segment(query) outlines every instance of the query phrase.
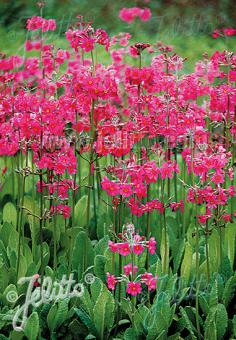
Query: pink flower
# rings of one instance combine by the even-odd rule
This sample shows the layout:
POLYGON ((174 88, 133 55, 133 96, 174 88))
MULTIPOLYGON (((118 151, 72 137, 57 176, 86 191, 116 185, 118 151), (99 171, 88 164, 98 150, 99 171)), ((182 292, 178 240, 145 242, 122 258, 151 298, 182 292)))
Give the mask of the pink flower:
POLYGON ((59 49, 57 52, 57 54, 55 60, 58 64, 61 64, 66 60, 70 58, 70 55, 68 51, 66 50, 59 49))
POLYGON ((128 197, 132 195, 133 193, 132 186, 133 185, 124 183, 120 185, 120 194, 127 198, 128 197))
POLYGON ((225 28, 224 27, 223 32, 226 36, 232 36, 236 34, 236 29, 234 28, 225 28))
POLYGON ((109 248, 111 252, 117 252, 118 250, 118 244, 113 242, 110 240, 108 242, 109 248))
MULTIPOLYGON (((126 276, 127 274, 127 276, 132 274, 132 263, 130 263, 124 266, 124 272, 126 276)), ((133 273, 135 274, 137 272, 138 268, 135 264, 133 268, 133 273)))
POLYGON ((179 208, 182 213, 184 210, 184 205, 183 200, 180 200, 180 202, 174 202, 170 203, 170 209, 171 207, 172 211, 176 212, 179 208))
POLYGON ((163 162, 161 169, 160 167, 161 178, 164 179, 168 177, 169 179, 173 178, 174 172, 179 173, 179 168, 175 161, 173 163, 170 161, 166 162, 163 162))
POLYGON ((50 30, 53 31, 56 29, 56 21, 52 19, 48 19, 50 20, 44 20, 42 24, 42 32, 45 32, 50 30))
POLYGON ((212 34, 212 37, 215 39, 219 37, 220 35, 220 31, 217 29, 215 29, 212 34))
POLYGON ((101 182, 101 186, 103 190, 106 190, 108 195, 111 196, 115 196, 119 194, 120 192, 120 184, 115 182, 111 181, 105 176, 102 180, 101 182))
POLYGON ((130 254, 131 252, 130 246, 129 243, 119 243, 118 246, 118 253, 123 256, 126 256, 130 254))
POLYGON ((142 290, 140 282, 129 282, 127 286, 126 292, 131 295, 134 296, 135 296, 141 292, 142 290))
POLYGON ((51 213, 54 214, 61 214, 63 217, 65 219, 70 217, 71 207, 70 207, 67 205, 60 204, 56 206, 52 206, 51 209, 51 213))
POLYGON ((198 215, 197 218, 198 218, 198 222, 201 224, 205 224, 207 220, 211 218, 211 215, 207 214, 203 214, 205 215, 198 215))
POLYGON ((34 41, 26 40, 25 45, 26 52, 27 51, 36 50, 40 50, 42 46, 42 44, 40 40, 38 41, 34 41))
POLYGON ((228 191, 227 189, 228 194, 230 197, 234 197, 235 193, 235 189, 234 186, 229 186, 228 191))
POLYGON ((230 70, 229 73, 229 80, 233 82, 235 82, 236 80, 236 71, 234 70, 230 70))
POLYGON ((137 244, 133 245, 133 251, 136 255, 140 255, 144 250, 144 246, 140 244, 137 244))
POLYGON ((50 19, 48 20, 38 16, 33 16, 33 17, 27 20, 27 29, 30 30, 34 30, 41 29, 43 33, 44 32, 49 31, 49 30, 54 31, 56 28, 56 22, 54 19, 50 19))
POLYGON ((140 19, 143 21, 149 21, 151 17, 151 10, 148 8, 144 8, 141 13, 140 15, 140 19))
POLYGON ((145 273, 141 275, 141 278, 142 282, 146 283, 146 282, 152 278, 154 276, 150 273, 146 272, 145 273))
POLYGON ((116 286, 117 281, 115 276, 109 273, 107 273, 107 285, 110 290, 114 290, 115 288, 115 284, 116 286))
POLYGON ((154 237, 151 237, 148 242, 148 249, 149 253, 153 255, 155 253, 156 249, 156 241, 154 237))
POLYGON ((232 222, 232 218, 231 214, 224 214, 223 216, 222 214, 222 219, 226 222, 232 222))
POLYGON ((139 8, 135 7, 133 8, 122 8, 119 13, 119 18, 124 21, 130 24, 134 21, 135 17, 137 17, 139 13, 139 8))
POLYGON ((141 281, 145 283, 147 286, 149 291, 157 289, 156 288, 157 276, 155 277, 150 273, 145 272, 145 273, 141 275, 141 281))
POLYGON ((62 214, 64 219, 69 218, 70 218, 71 207, 67 206, 69 205, 65 205, 61 208, 61 212, 62 214))
POLYGON ((146 283, 148 287, 148 291, 155 290, 156 290, 156 286, 157 278, 155 277, 150 278, 149 281, 148 279, 146 283))
POLYGON ((216 173, 211 177, 212 183, 213 181, 216 185, 219 184, 224 183, 224 175, 222 171, 216 171, 216 173))
POLYGON ((136 17, 139 17, 141 21, 148 21, 151 17, 151 12, 149 8, 144 8, 134 7, 132 8, 122 8, 119 13, 119 18, 124 21, 130 24, 134 21, 136 17))
POLYGON ((126 37, 122 37, 119 42, 120 45, 123 46, 127 46, 129 42, 127 38, 126 37))
POLYGON ((79 46, 86 52, 89 52, 93 50, 94 49, 95 39, 92 38, 85 35, 82 35, 81 37, 79 46))

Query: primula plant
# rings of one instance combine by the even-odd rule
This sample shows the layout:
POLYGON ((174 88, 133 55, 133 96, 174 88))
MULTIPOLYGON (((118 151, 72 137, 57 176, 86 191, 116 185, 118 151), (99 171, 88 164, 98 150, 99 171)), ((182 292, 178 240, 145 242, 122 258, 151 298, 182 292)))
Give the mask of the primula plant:
MULTIPOLYGON (((26 24, 27 38, 21 55, 0 55, 0 268, 0 339, 162 339, 232 339, 236 337, 236 320, 233 300, 236 286, 235 262, 236 212, 235 185, 236 130, 236 54, 232 51, 216 51, 212 56, 204 54, 192 73, 184 73, 185 58, 176 54, 171 46, 162 43, 134 42, 129 32, 112 36, 78 16, 76 23, 65 32, 65 43, 62 48, 51 42, 50 35, 57 30, 56 20, 43 18, 41 3, 41 14, 28 19, 26 24), (110 57, 110 63, 102 64, 104 52, 110 57)), ((122 8, 118 17, 130 25, 134 21, 146 22, 152 17, 147 1, 144 7, 122 8)), ((223 34, 232 35, 232 29, 223 34)))

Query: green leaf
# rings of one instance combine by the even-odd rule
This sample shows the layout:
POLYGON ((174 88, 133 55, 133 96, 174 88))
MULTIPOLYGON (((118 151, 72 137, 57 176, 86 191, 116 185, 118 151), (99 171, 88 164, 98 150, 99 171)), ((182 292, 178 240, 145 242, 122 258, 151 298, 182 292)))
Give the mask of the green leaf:
POLYGON ((233 275, 233 271, 231 267, 230 261, 228 257, 229 256, 224 256, 222 262, 221 269, 220 267, 220 272, 223 277, 228 278, 232 275, 233 275))
POLYGON ((209 310, 209 313, 206 319, 204 327, 205 332, 204 332, 206 340, 207 339, 217 339, 216 334, 215 318, 216 310, 216 308, 218 307, 214 306, 209 310))
POLYGON ((4 299, 4 303, 9 306, 14 306, 18 298, 18 295, 16 286, 13 284, 11 284, 4 290, 3 295, 4 299))
POLYGON ((105 268, 106 261, 106 257, 102 255, 97 255, 95 256, 94 265, 94 271, 95 275, 99 278, 104 282, 106 281, 105 268))
POLYGON ((167 230, 166 233, 164 227, 162 230, 162 234, 160 250, 162 262, 162 272, 165 272, 165 269, 168 268, 169 268, 169 239, 167 230), (164 268, 165 263, 165 259, 166 261, 166 268, 164 268), (166 256, 166 259, 165 258, 166 256))
POLYGON ((175 335, 168 336, 168 340, 179 340, 183 338, 180 337, 180 333, 179 332, 177 333, 173 334, 175 335))
POLYGON ((131 318, 132 308, 132 304, 130 300, 126 298, 122 298, 121 303, 121 308, 124 312, 125 313, 131 318))
POLYGON ((149 310, 145 305, 142 305, 135 311, 134 316, 134 327, 137 334, 138 335, 146 335, 146 331, 144 325, 144 321, 147 316, 148 318, 149 310))
POLYGON ((175 275, 169 276, 168 279, 167 284, 165 288, 165 293, 168 294, 169 297, 172 298, 174 297, 176 289, 176 285, 178 278, 176 273, 175 275))
MULTIPOLYGON (((75 223, 77 227, 85 227, 87 222, 87 213, 88 199, 88 195, 83 195, 76 204, 75 206, 74 215, 75 219, 75 223)), ((92 218, 92 212, 91 210, 91 214, 90 218, 92 218)))
POLYGON ((218 303, 218 284, 217 280, 214 280, 210 294, 209 299, 209 306, 210 308, 217 305, 218 303))
POLYGON ((225 287, 223 293, 223 299, 222 299, 225 306, 228 307, 228 306, 230 302, 233 298, 235 294, 236 288, 236 273, 235 275, 229 278, 225 285, 225 287))
POLYGON ((7 287, 9 280, 9 272, 6 266, 4 265, 6 264, 2 264, 0 267, 0 292, 5 291, 3 290, 7 287))
POLYGON ((205 322, 205 339, 210 340, 223 339, 228 323, 228 317, 226 309, 224 305, 222 304, 218 304, 215 306, 211 307, 208 315, 205 322))
POLYGON ((220 259, 219 261, 220 255, 220 238, 218 233, 217 230, 213 230, 213 231, 209 238, 209 251, 210 265, 211 273, 214 273, 218 271, 220 264, 220 259))
POLYGON ((27 261, 25 257, 26 256, 21 255, 20 257, 19 270, 18 278, 25 277, 25 274, 26 276, 28 266, 27 261))
POLYGON ((86 336, 85 340, 97 339, 96 338, 94 335, 90 334, 86 336))
POLYGON ((223 339, 228 325, 228 315, 225 306, 222 304, 218 304, 217 306, 216 315, 216 319, 217 337, 219 339, 223 339))
POLYGON ((97 334, 97 332, 94 323, 91 319, 89 315, 80 307, 75 309, 76 313, 79 317, 84 325, 88 328, 89 332, 96 336, 97 334))
POLYGON ((144 323, 145 323, 145 327, 148 331, 148 334, 147 339, 150 340, 154 340, 158 337, 160 336, 164 339, 165 339, 167 335, 168 329, 172 323, 176 305, 175 304, 171 307, 170 308, 169 295, 164 292, 159 294, 158 294, 152 306, 149 314, 147 318, 145 318, 144 323))
POLYGON ((236 315, 234 315, 233 320, 233 333, 236 338, 236 315))
POLYGON ((0 263, 1 261, 7 266, 9 266, 9 263, 7 255, 6 249, 1 239, 0 240, 0 263))
POLYGON ((95 248, 95 253, 98 255, 105 255, 106 249, 107 251, 108 247, 109 236, 107 235, 105 236, 101 239, 99 241, 96 245, 95 248))
POLYGON ((191 335, 192 339, 197 339, 194 333, 195 331, 196 333, 196 330, 192 323, 183 307, 180 306, 180 312, 182 316, 185 323, 185 327, 187 328, 191 335))
POLYGON ((199 300, 200 306, 205 316, 208 314, 209 310, 209 306, 208 302, 204 293, 200 293, 199 296, 199 300))
POLYGON ((179 268, 184 251, 185 246, 185 242, 184 239, 176 239, 173 245, 172 250, 172 254, 174 265, 174 272, 177 272, 179 268))
MULTIPOLYGON (((96 234, 97 234, 97 238, 100 239, 104 238, 109 233, 109 229, 112 224, 112 220, 107 212, 100 212, 100 210, 99 208, 98 215, 98 220, 96 234)), ((104 205, 104 202, 99 203, 102 205, 104 205)))
POLYGON ((108 333, 109 333, 112 328, 114 322, 114 318, 115 302, 113 296, 104 285, 103 288, 96 302, 93 310, 94 318, 94 323, 98 333, 101 339, 103 339, 107 329, 108 333))
POLYGON ((16 209, 14 204, 10 202, 9 202, 5 204, 3 208, 3 221, 11 223, 15 228, 16 226, 17 214, 16 209))
POLYGON ((39 318, 37 313, 35 312, 33 312, 28 319, 25 326, 24 331, 25 334, 29 340, 36 340, 39 332, 39 318))
POLYGON ((234 261, 235 255, 235 247, 236 229, 236 223, 228 223, 226 226, 225 230, 224 239, 224 251, 225 253, 228 257, 230 261, 231 267, 233 268, 234 261))
MULTIPOLYGON (((78 337, 81 333, 82 334, 86 332, 87 334, 87 328, 86 330, 82 329, 84 328, 80 321, 77 319, 73 319, 70 323, 68 327, 68 328, 70 332, 71 333, 72 333, 74 337, 78 337)), ((76 310, 75 311, 76 313, 76 310)))
POLYGON ((6 248, 7 248, 9 241, 9 240, 11 233, 15 231, 15 229, 12 224, 11 224, 7 222, 5 222, 2 227, 0 231, 0 239, 3 243, 5 247, 6 248))
POLYGON ((84 292, 80 299, 81 299, 82 304, 83 308, 88 315, 89 313, 90 318, 93 318, 93 307, 94 305, 92 301, 91 302, 91 298, 87 288, 85 286, 84 291, 84 292))
POLYGON ((138 338, 135 331, 131 326, 130 328, 126 329, 125 333, 124 334, 124 340, 134 340, 138 339, 138 338))
POLYGON ((92 300, 93 302, 93 304, 95 304, 102 291, 103 287, 102 281, 99 278, 95 278, 94 282, 92 283, 90 287, 92 300))
POLYGON ((155 275, 161 276, 162 272, 162 270, 161 261, 159 257, 158 256, 156 261, 155 268, 155 273, 154 271, 155 275))
POLYGON ((193 250, 191 246, 188 242, 186 242, 184 256, 181 266, 181 277, 183 277, 186 281, 188 284, 190 277, 192 264, 193 250))
POLYGON ((100 338, 104 338, 103 337, 105 333, 106 311, 106 301, 105 301, 102 293, 101 293, 95 305, 93 310, 94 316, 94 322, 100 338))
POLYGON ((90 240, 87 235, 86 232, 82 231, 78 233, 74 246, 72 254, 72 269, 77 271, 78 273, 78 279, 80 280, 82 277, 83 271, 88 268, 85 268, 85 257, 87 257, 87 267, 92 266, 94 263, 94 250, 90 240))
POLYGON ((14 340, 21 340, 25 338, 24 333, 23 331, 13 330, 10 335, 10 338, 7 339, 14 340))
MULTIPOLYGON (((3 183, 2 190, 0 192, 0 198, 2 199, 4 196, 9 195, 12 197, 13 197, 13 189, 12 187, 13 181, 14 179, 14 185, 16 189, 17 185, 17 179, 15 175, 14 177, 14 174, 12 179, 12 173, 11 176, 7 176, 3 183)), ((15 190, 14 197, 16 197, 17 191, 15 190)))
POLYGON ((68 311, 68 299, 63 299, 65 300, 59 300, 59 301, 54 303, 51 308, 48 314, 47 318, 47 322, 51 333, 52 333, 61 326, 66 319, 66 318, 68 311))

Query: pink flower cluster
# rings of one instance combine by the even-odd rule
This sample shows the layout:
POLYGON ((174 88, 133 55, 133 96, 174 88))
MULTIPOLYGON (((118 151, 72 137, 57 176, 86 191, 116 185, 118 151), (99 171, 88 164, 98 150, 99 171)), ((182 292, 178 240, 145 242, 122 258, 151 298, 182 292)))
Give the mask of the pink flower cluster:
MULTIPOLYGON (((154 238, 153 237, 148 240, 150 241, 144 241, 142 237, 141 236, 136 234, 137 235, 133 235, 133 242, 131 246, 129 242, 127 242, 115 243, 111 241, 109 241, 109 247, 111 251, 111 252, 115 253, 116 252, 121 255, 124 256, 130 255, 132 251, 135 255, 139 255, 147 248, 150 254, 154 254, 156 249, 156 242, 154 238)), ((126 240, 125 235, 124 236, 124 240, 126 240)))
MULTIPOLYGON (((147 287, 149 292, 152 291, 156 290, 157 277, 155 277, 150 273, 146 273, 148 272, 145 273, 140 275, 139 280, 141 281, 131 281, 127 282, 127 285, 126 292, 132 296, 135 296, 141 293, 142 291, 142 285, 140 284, 144 283, 147 287)), ((108 288, 112 290, 116 289, 115 288, 115 284, 118 282, 121 282, 114 277, 114 275, 110 275, 111 274, 107 273, 107 280, 108 288)))
POLYGON ((80 48, 85 52, 89 52, 93 50, 95 46, 95 43, 105 46, 107 52, 110 46, 110 41, 109 37, 105 31, 101 29, 96 30, 94 34, 92 27, 88 25, 83 29, 69 29, 66 33, 66 38, 70 43, 72 48, 77 52, 79 47, 80 48))
POLYGON ((235 195, 235 191, 234 186, 229 186, 227 190, 219 186, 215 188, 209 185, 206 186, 202 188, 191 188, 188 190, 187 199, 190 202, 195 203, 199 205, 206 204, 208 208, 212 209, 216 209, 218 205, 222 205, 223 206, 227 204, 228 198, 236 196, 235 195))
POLYGON ((179 173, 179 168, 175 161, 163 162, 162 166, 159 168, 156 166, 155 161, 146 162, 142 165, 135 164, 130 160, 126 160, 127 164, 125 168, 115 167, 113 169, 109 168, 109 172, 113 171, 112 172, 118 176, 119 181, 112 181, 108 179, 105 175, 101 183, 102 189, 106 191, 110 196, 114 196, 121 195, 125 197, 129 197, 136 193, 137 198, 140 199, 147 196, 147 186, 151 183, 155 183, 160 175, 161 179, 169 178, 173 178, 174 173, 179 173), (121 182, 124 177, 125 181, 121 182), (128 182, 128 178, 130 178, 130 182, 128 182))
POLYGON ((215 29, 212 34, 212 36, 215 40, 216 39, 222 36, 232 36, 236 35, 236 29, 231 27, 229 28, 224 28, 220 30, 221 29, 215 29))
POLYGON ((135 18, 139 17, 141 21, 146 21, 150 20, 151 16, 151 12, 149 8, 144 8, 135 7, 131 8, 123 8, 120 10, 119 17, 122 20, 130 24, 135 20, 135 18))
MULTIPOLYGON (((236 55, 227 51, 221 52, 217 51, 210 57, 206 56, 196 64, 194 72, 187 74, 181 72, 185 60, 172 51, 172 47, 161 44, 151 46, 145 43, 139 43, 129 46, 130 35, 125 33, 109 38, 107 33, 100 29, 94 30, 89 23, 78 22, 65 33, 72 48, 67 50, 56 48, 47 42, 46 33, 42 40, 26 40, 26 52, 35 50, 34 56, 27 54, 23 57, 18 55, 10 56, 0 55, 0 156, 13 156, 21 152, 26 155, 29 151, 37 173, 43 173, 44 177, 42 187, 38 189, 45 194, 58 196, 59 200, 55 206, 62 204, 63 208, 54 209, 52 213, 64 211, 64 216, 69 216, 69 208, 64 208, 71 199, 71 194, 83 189, 65 183, 65 178, 70 182, 78 170, 78 157, 83 158, 89 163, 86 152, 93 152, 93 162, 89 165, 96 180, 95 187, 103 189, 113 199, 108 198, 108 205, 112 200, 115 215, 121 203, 130 208, 131 213, 138 216, 155 211, 162 213, 168 208, 174 211, 185 209, 182 199, 172 201, 173 189, 168 198, 163 197, 161 191, 163 185, 165 193, 167 183, 177 181, 177 186, 181 185, 182 172, 179 165, 187 168, 189 180, 193 177, 199 186, 189 188, 188 199, 190 203, 207 205, 207 216, 215 213, 216 206, 223 205, 222 219, 229 220, 227 208, 227 204, 235 194, 233 154, 236 137, 236 91, 235 87, 236 75, 236 55), (111 52, 112 61, 110 65, 104 65, 93 59, 93 51, 96 45, 103 45, 108 52, 111 43, 114 48, 111 52), (150 64, 138 67, 126 62, 124 57, 130 54, 138 58, 150 49, 155 52, 150 64), (110 161, 101 169, 96 163, 103 157, 110 161), (158 190, 152 190, 157 184, 158 190)), ((39 17, 33 17, 26 22, 29 30, 53 30, 57 27, 53 18, 49 20, 39 17)), ((147 243, 136 236, 137 245, 114 245, 114 249, 121 254, 128 254, 132 251, 138 253, 149 247, 147 243)), ((122 9, 121 14, 129 23, 137 16, 144 20, 150 17, 150 10, 136 9, 122 9)), ((231 35, 235 32, 231 29, 224 34, 231 35)), ((231 211, 231 218, 235 217, 231 211)))
MULTIPOLYGON (((116 276, 107 272, 107 285, 110 290, 114 290, 118 282, 126 282, 127 285, 126 292, 132 296, 138 295, 142 290, 142 283, 146 285, 149 292, 156 289, 157 276, 154 277, 151 273, 146 272, 137 276, 138 268, 134 263, 130 262, 123 266, 124 274, 119 277, 114 277, 116 276)), ((119 238, 123 241, 115 243, 111 241, 108 242, 110 251, 113 253, 117 253, 123 256, 127 256, 131 254, 132 251, 137 256, 141 255, 145 248, 147 248, 150 254, 154 254, 156 249, 156 240, 152 237, 147 241, 142 237, 135 233, 134 224, 127 224, 122 234, 118 234, 119 238)))
POLYGON ((41 29, 43 33, 44 32, 51 30, 49 31, 54 31, 56 28, 56 21, 53 19, 48 19, 48 20, 38 16, 33 16, 33 17, 27 20, 27 29, 30 31, 41 29))

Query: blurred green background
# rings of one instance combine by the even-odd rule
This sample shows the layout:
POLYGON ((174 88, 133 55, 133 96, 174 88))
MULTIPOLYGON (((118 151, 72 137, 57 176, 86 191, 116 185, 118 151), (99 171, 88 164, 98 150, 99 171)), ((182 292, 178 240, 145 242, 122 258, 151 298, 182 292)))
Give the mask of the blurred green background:
MULTIPOLYGON (((51 35, 51 39, 57 42, 58 47, 66 48, 68 46, 62 37, 64 33, 75 21, 78 14, 83 15, 85 21, 91 21, 94 27, 100 27, 106 29, 110 35, 120 32, 130 32, 133 36, 132 41, 142 41, 154 43, 158 41, 173 45, 176 52, 182 56, 189 59, 187 69, 191 70, 195 62, 200 58, 205 51, 211 54, 216 50, 223 51, 224 49, 235 50, 236 38, 234 37, 219 38, 216 40, 211 37, 212 31, 217 28, 230 27, 236 27, 236 5, 235 0, 208 1, 200 0, 196 1, 182 0, 172 0, 163 1, 155 0, 145 3, 145 0, 134 1, 128 0, 46 0, 44 10, 44 17, 57 19, 57 31, 51 35), (130 25, 120 20, 118 16, 119 10, 123 7, 135 7, 133 6, 146 7, 150 7, 152 11, 152 19, 148 22, 141 22, 137 20, 130 25)), ((0 0, 0 51, 9 54, 21 51, 21 47, 26 35, 25 26, 26 19, 34 15, 39 15, 39 8, 36 1, 22 0, 0 0)))

